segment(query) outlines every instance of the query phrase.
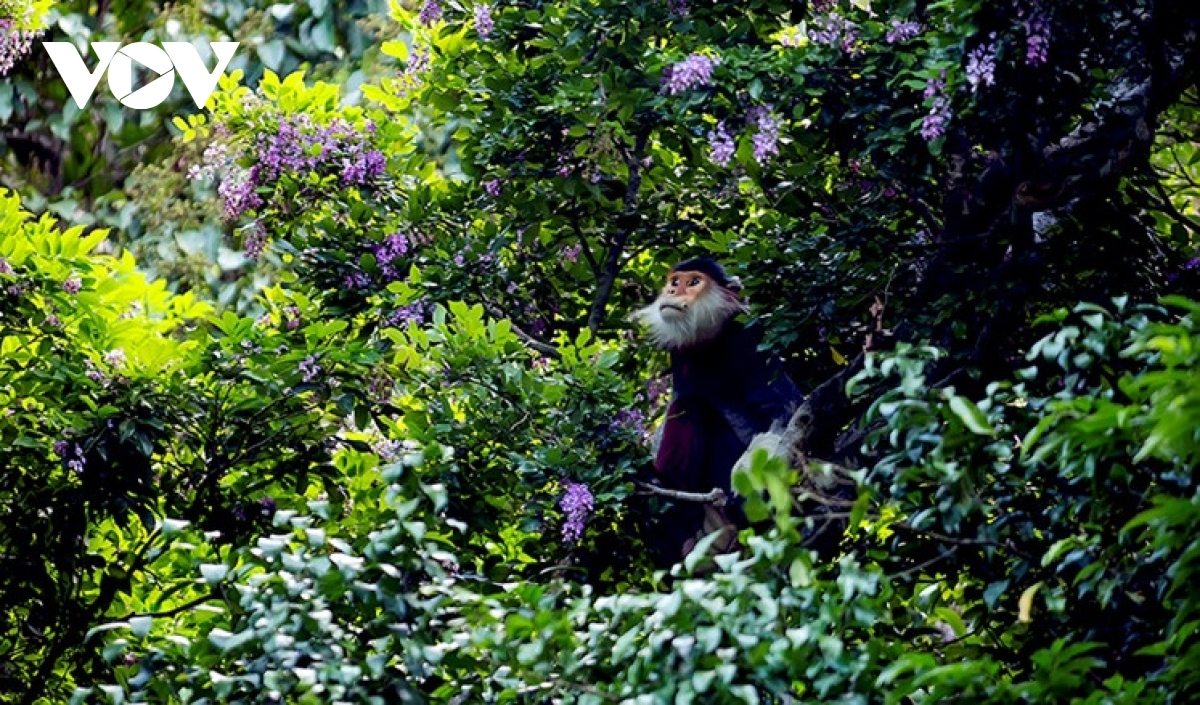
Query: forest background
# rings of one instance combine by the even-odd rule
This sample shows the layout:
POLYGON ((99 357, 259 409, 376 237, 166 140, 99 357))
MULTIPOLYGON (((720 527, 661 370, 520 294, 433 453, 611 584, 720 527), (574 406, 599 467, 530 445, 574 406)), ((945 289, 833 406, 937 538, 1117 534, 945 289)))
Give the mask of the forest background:
POLYGON ((951 0, 402 2, 315 0, 305 3, 0 0, 0 702, 929 702, 1193 702, 1200 687, 1200 508, 1200 214, 1200 8, 1191 0, 951 0), (668 399, 664 357, 640 340, 625 316, 648 300, 671 262, 709 252, 740 278, 767 343, 810 397, 793 425, 790 465, 759 455, 737 482, 761 523, 738 554, 663 569, 644 541, 667 500, 649 493, 649 430, 668 399), (126 109, 101 85, 84 109, 74 104, 40 41, 192 41, 213 66, 208 41, 241 42, 221 87, 200 111, 180 87, 153 111, 126 109))

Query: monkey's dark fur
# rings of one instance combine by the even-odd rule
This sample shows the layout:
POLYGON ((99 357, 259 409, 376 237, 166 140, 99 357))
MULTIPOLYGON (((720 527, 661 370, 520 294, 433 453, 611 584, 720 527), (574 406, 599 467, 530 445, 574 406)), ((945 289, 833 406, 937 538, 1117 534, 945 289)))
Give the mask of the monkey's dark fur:
MULTIPOLYGON (((731 494, 731 470, 755 435, 786 424, 805 397, 783 371, 780 363, 758 349, 762 334, 738 321, 735 314, 743 308, 728 287, 730 283, 719 263, 703 258, 680 263, 671 272, 699 272, 708 276, 720 289, 700 293, 696 298, 719 295, 737 303, 716 324, 720 330, 694 336, 695 342, 670 348, 673 393, 654 466, 666 486, 683 491, 706 492, 718 487, 731 494)), ((676 502, 665 518, 665 524, 655 535, 665 553, 677 560, 686 541, 696 538, 705 518, 705 506, 694 502, 676 502)), ((743 528, 747 523, 738 500, 725 507, 728 519, 743 528)), ((657 301, 639 313, 639 318, 653 327, 656 321, 652 309, 667 297, 668 289, 657 301)))

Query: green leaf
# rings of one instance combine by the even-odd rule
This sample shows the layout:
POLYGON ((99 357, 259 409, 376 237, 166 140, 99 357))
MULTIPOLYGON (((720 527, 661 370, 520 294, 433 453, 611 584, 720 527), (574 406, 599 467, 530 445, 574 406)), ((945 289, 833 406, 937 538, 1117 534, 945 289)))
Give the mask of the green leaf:
POLYGON ((971 432, 980 435, 994 436, 996 433, 985 416, 975 403, 959 395, 952 395, 949 400, 949 407, 971 432))

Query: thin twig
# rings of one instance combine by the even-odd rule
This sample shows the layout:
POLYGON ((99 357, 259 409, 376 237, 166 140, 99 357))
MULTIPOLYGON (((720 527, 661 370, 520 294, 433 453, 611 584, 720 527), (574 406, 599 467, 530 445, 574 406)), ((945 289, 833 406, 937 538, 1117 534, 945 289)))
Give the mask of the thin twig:
POLYGON ((635 483, 642 491, 638 494, 649 494, 661 496, 671 499, 682 501, 709 503, 717 507, 722 507, 726 505, 729 496, 721 488, 715 488, 707 493, 699 493, 668 489, 660 486, 643 483, 635 483))

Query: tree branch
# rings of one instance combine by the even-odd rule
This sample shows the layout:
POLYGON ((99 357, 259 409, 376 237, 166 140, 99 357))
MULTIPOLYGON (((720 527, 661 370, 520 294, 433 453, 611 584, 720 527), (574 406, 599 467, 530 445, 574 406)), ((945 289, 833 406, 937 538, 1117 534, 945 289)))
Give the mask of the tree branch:
POLYGON ((587 320, 588 327, 593 334, 597 333, 604 318, 606 308, 615 286, 616 278, 621 266, 621 260, 624 249, 634 225, 641 183, 641 160, 651 133, 652 123, 650 116, 644 116, 640 125, 632 152, 625 155, 625 159, 629 172, 621 217, 624 222, 617 232, 607 251, 597 290, 587 320))
POLYGON ((635 484, 642 490, 639 494, 656 495, 679 501, 695 502, 712 504, 717 507, 722 507, 726 505, 729 496, 718 487, 707 493, 696 493, 669 489, 659 486, 640 482, 635 484))

